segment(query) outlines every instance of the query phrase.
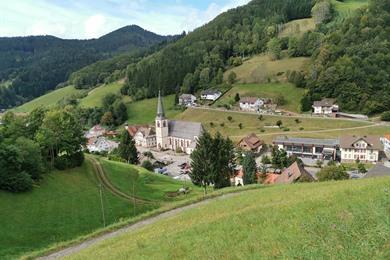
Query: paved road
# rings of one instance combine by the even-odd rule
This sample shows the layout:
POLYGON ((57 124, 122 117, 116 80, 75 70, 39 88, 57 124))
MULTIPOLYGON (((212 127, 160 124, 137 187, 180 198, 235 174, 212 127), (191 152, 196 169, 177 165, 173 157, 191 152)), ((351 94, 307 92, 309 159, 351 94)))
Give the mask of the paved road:
POLYGON ((227 198, 238 195, 240 192, 223 195, 215 198, 212 198, 179 208, 171 210, 153 217, 149 218, 127 226, 122 228, 96 237, 81 243, 61 250, 44 257, 38 258, 48 260, 62 258, 74 254, 108 239, 119 236, 125 233, 134 231, 143 227, 154 223, 160 220, 168 218, 176 215, 184 211, 209 203, 210 201, 221 200, 227 199, 227 198))

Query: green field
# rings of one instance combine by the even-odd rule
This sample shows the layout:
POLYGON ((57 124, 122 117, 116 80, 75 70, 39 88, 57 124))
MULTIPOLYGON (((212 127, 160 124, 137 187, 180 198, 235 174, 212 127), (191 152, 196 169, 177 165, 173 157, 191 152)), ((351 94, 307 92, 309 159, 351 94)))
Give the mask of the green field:
POLYGON ((306 32, 314 30, 316 25, 315 26, 314 19, 312 18, 306 18, 304 19, 299 19, 291 21, 285 24, 284 25, 282 31, 279 32, 279 37, 285 37, 298 36, 302 35, 306 32))
MULTIPOLYGON (((128 121, 129 125, 138 124, 143 124, 150 123, 154 122, 156 116, 157 106, 157 98, 151 98, 153 99, 148 99, 132 102, 127 105, 128 111, 128 121)), ((165 110, 166 117, 170 119, 181 113, 181 110, 177 110, 174 105, 174 101, 175 95, 170 95, 163 97, 163 101, 165 110)))
POLYGON ((348 16, 355 10, 364 6, 368 4, 368 0, 345 0, 342 2, 335 0, 330 1, 332 2, 336 10, 339 14, 340 16, 344 17, 348 16))
POLYGON ((294 112, 300 112, 300 102, 305 92, 305 89, 295 87, 293 84, 287 83, 270 83, 268 84, 237 84, 213 105, 215 106, 219 106, 232 103, 236 94, 239 93, 240 97, 251 96, 262 98, 269 98, 273 99, 280 94, 284 96, 287 103, 280 108, 294 112))
POLYGON ((390 259, 390 219, 389 215, 390 197, 390 178, 375 178, 371 179, 354 180, 335 182, 273 186, 256 190, 244 192, 230 198, 220 199, 156 222, 140 229, 126 233, 99 243, 72 256, 67 259, 197 259, 201 258, 216 259, 390 259))
POLYGON ((102 85, 90 91, 87 96, 80 101, 80 106, 83 107, 101 107, 102 105, 102 99, 108 94, 112 94, 110 93, 116 94, 120 94, 120 90, 123 85, 123 83, 119 82, 115 82, 106 85, 102 85))
POLYGON ((85 90, 79 90, 74 88, 74 86, 66 86, 68 87, 61 88, 48 93, 33 100, 13 109, 13 111, 18 112, 30 112, 34 109, 41 106, 46 108, 57 105, 59 101, 65 98, 71 97, 73 95, 78 95, 82 94, 85 90))
POLYGON ((389 127, 372 125, 373 123, 347 120, 316 118, 299 118, 300 122, 295 123, 296 117, 278 116, 264 116, 262 121, 258 120, 258 115, 243 113, 235 113, 227 111, 221 111, 201 109, 188 109, 176 117, 176 119, 193 121, 202 123, 204 127, 212 133, 219 131, 224 135, 230 137, 233 141, 237 141, 251 133, 256 133, 262 139, 271 144, 274 137, 280 135, 326 138, 329 137, 335 138, 344 134, 378 134, 382 135, 389 131, 389 127), (282 129, 276 128, 267 128, 267 126, 274 126, 278 120, 282 121, 284 127, 290 128, 287 132, 282 129), (352 130, 347 128, 362 127, 364 128, 352 130), (232 123, 228 119, 228 115, 233 118, 232 123), (314 133, 316 131, 325 131, 327 132, 314 133), (240 122, 244 128, 239 128, 240 122), (213 127, 209 124, 213 121, 213 127), (262 128, 265 132, 260 132, 262 128))
POLYGON ((235 72, 237 76, 237 81, 240 83, 264 83, 270 81, 286 81, 286 72, 290 70, 291 71, 302 71, 311 59, 303 57, 291 58, 286 58, 279 60, 271 60, 270 55, 257 55, 250 59, 245 61, 242 65, 229 69, 224 74, 225 81, 230 73, 231 72, 235 72))
MULTIPOLYGON (((95 176, 90 163, 87 161, 81 168, 65 171, 56 171, 46 175, 40 185, 35 187, 32 192, 20 194, 13 194, 5 192, 0 192, 0 206, 2 214, 0 214, 1 231, 0 242, 0 259, 16 257, 27 252, 45 248, 52 244, 74 239, 82 235, 88 234, 103 227, 102 210, 99 192, 99 184, 95 176)), ((132 186, 131 179, 136 173, 139 177, 134 189, 140 198, 152 200, 156 203, 149 204, 137 204, 135 208, 135 214, 138 215, 153 209, 171 200, 164 193, 168 191, 175 192, 181 187, 183 183, 174 181, 167 177, 155 175, 144 171, 139 172, 132 166, 113 162, 103 161, 105 169, 115 186, 120 181, 117 187, 128 192, 128 186, 132 186)), ((103 188, 103 206, 107 225, 134 216, 134 203, 115 196, 103 188)), ((184 199, 180 197, 173 200, 184 199)))

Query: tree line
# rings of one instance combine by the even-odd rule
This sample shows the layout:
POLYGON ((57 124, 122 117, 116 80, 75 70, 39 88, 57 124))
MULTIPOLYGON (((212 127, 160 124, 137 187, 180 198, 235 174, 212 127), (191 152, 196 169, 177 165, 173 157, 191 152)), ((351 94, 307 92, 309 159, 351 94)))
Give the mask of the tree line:
POLYGON ((0 189, 15 192, 21 192, 31 190, 34 183, 39 183, 43 173, 47 172, 54 168, 62 170, 82 165, 84 158, 82 151, 82 146, 85 142, 84 134, 78 117, 72 107, 67 107, 63 109, 48 110, 41 108, 34 109, 28 116, 17 115, 12 112, 7 112, 2 118, 2 124, 0 128, 0 189))

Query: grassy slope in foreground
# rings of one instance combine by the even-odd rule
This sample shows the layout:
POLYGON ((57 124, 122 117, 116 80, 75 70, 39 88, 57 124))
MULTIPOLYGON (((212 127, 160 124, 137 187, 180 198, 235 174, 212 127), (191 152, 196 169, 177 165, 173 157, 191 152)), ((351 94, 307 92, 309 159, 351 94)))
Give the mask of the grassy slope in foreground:
POLYGON ((303 96, 305 91, 304 89, 295 87, 293 84, 287 83, 270 83, 268 84, 237 84, 220 99, 216 102, 214 106, 222 105, 227 104, 234 100, 236 93, 240 93, 240 97, 253 96, 261 98, 270 98, 274 99, 278 95, 283 95, 287 103, 280 108, 294 112, 300 112, 300 102, 303 96))
MULTIPOLYGON (((5 192, 0 192, 0 206, 1 210, 0 219, 1 226, 0 231, 0 259, 9 258, 15 258, 30 251, 42 249, 54 243, 75 239, 80 236, 88 234, 99 228, 103 228, 102 213, 98 184, 93 172, 92 167, 87 160, 83 167, 61 172, 57 171, 46 175, 39 187, 35 187, 32 192, 21 194, 13 194, 5 192)), ((143 172, 138 179, 143 184, 134 186, 138 196, 142 198, 153 199, 156 203, 152 205, 136 204, 136 215, 144 213, 169 200, 165 195, 165 191, 175 191, 183 185, 167 177, 151 175, 143 172)), ((108 225, 133 216, 134 212, 134 207, 133 203, 114 196, 108 191, 103 188, 103 201, 106 223, 108 225)), ((103 166, 115 185, 117 179, 122 181, 122 185, 126 185, 126 181, 131 182, 131 174, 137 174, 132 166, 106 161, 103 166)), ((185 199, 183 197, 179 197, 173 200, 185 199)))
POLYGON ((235 72, 237 76, 237 81, 240 83, 263 83, 268 81, 268 79, 277 79, 280 81, 286 81, 286 73, 288 70, 293 71, 301 71, 309 63, 310 59, 304 57, 290 58, 286 58, 279 60, 271 60, 270 55, 258 55, 246 61, 242 65, 229 69, 223 74, 226 81, 230 72, 235 72), (282 74, 278 77, 277 74, 282 74))
MULTIPOLYGON (((306 137, 312 137, 313 135, 312 131, 317 131, 344 128, 361 127, 370 126, 372 123, 347 120, 342 120, 315 118, 299 118, 300 123, 296 123, 294 117, 268 116, 264 116, 262 121, 258 120, 258 115, 254 114, 234 113, 227 111, 204 110, 198 109, 188 109, 177 117, 178 119, 199 122, 201 122, 206 129, 213 133, 217 131, 221 132, 224 136, 229 136, 232 140, 237 141, 241 138, 253 132, 257 134, 262 139, 270 143, 275 135, 284 135, 293 136, 298 135, 306 137), (267 128, 267 126, 274 126, 278 120, 282 121, 284 126, 290 129, 290 131, 286 132, 278 128, 267 128), (227 121, 228 115, 233 118, 232 122, 227 121), (210 126, 210 122, 214 123, 213 127, 210 126), (240 123, 242 124, 243 128, 239 128, 240 123), (262 128, 265 132, 260 132, 262 128), (303 131, 299 129, 303 127, 303 131)), ((367 128, 357 129, 356 132, 366 131, 364 133, 368 134, 380 128, 380 132, 386 132, 386 127, 371 127, 367 128)), ((338 137, 340 133, 327 132, 316 134, 317 138, 324 134, 328 137, 338 137)), ((349 129, 347 133, 351 133, 349 129)), ((342 133, 346 133, 344 130, 342 133)))
POLYGON ((96 245, 68 258, 75 259, 170 259, 184 258, 193 259, 204 257, 218 259, 267 259, 272 258, 341 259, 350 258, 367 259, 372 258, 385 259, 390 257, 390 220, 389 216, 390 196, 390 178, 375 178, 349 181, 267 187, 263 189, 244 192, 236 196, 206 204, 152 224, 139 230, 122 235, 96 245))
POLYGON ((74 88, 74 86, 66 86, 68 87, 61 88, 50 92, 33 100, 13 109, 13 111, 18 112, 30 112, 34 109, 41 106, 46 108, 51 106, 55 106, 61 100, 65 98, 71 97, 72 95, 76 95, 80 94, 84 90, 79 90, 74 88))
MULTIPOLYGON (((130 125, 135 124, 140 124, 153 123, 156 116, 157 106, 157 98, 150 99, 146 99, 138 101, 133 102, 127 105, 128 111, 128 122, 130 125)), ((163 100, 165 112, 167 118, 172 118, 177 115, 182 111, 180 110, 176 110, 174 106, 174 101, 175 95, 164 96, 163 100)))

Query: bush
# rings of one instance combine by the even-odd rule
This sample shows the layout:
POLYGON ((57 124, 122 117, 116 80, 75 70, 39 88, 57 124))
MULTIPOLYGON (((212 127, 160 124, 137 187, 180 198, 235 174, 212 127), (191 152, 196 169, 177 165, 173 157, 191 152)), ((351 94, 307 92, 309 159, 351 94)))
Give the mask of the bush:
POLYGON ((319 181, 341 180, 349 179, 349 176, 343 167, 331 166, 326 166, 328 167, 324 167, 321 171, 317 173, 317 177, 319 181))
POLYGON ((287 132, 291 130, 289 128, 285 128, 284 127, 283 131, 287 132))
POLYGON ((15 173, 8 175, 2 184, 0 188, 11 192, 23 192, 28 191, 32 189, 33 182, 31 176, 25 172, 21 172, 19 173, 15 173))
POLYGON ((153 165, 149 160, 145 160, 144 162, 143 160, 141 167, 142 167, 148 170, 149 171, 153 171, 154 169, 153 165))
POLYGON ((54 167, 59 170, 63 170, 71 168, 73 168, 81 166, 84 160, 84 155, 82 152, 78 152, 71 155, 65 155, 55 158, 54 163, 54 167))
POLYGON ((388 112, 384 112, 381 116, 381 120, 384 121, 390 121, 390 111, 386 111, 388 112))
POLYGON ((146 157, 151 158, 149 159, 154 159, 153 153, 149 151, 145 151, 144 153, 143 151, 143 155, 146 157))

